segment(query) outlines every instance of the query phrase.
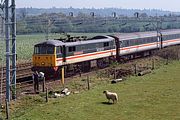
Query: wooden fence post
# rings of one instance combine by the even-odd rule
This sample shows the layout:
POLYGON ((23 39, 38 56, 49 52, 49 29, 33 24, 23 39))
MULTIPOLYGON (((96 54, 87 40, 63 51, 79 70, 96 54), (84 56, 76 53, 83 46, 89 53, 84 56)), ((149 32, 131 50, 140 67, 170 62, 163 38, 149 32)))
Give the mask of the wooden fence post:
POLYGON ((43 77, 43 92, 45 92, 45 77, 43 77))
POLYGON ((154 70, 155 66, 154 59, 152 59, 152 70, 154 70))
POLYGON ((9 103, 7 99, 6 100, 6 119, 9 120, 10 119, 9 114, 10 116, 9 111, 9 103))
POLYGON ((46 88, 46 102, 48 102, 48 88, 46 88))
POLYGON ((114 68, 114 79, 116 79, 116 68, 114 68))
POLYGON ((89 76, 87 76, 87 78, 88 90, 90 90, 90 82, 89 84, 90 80, 89 82, 89 76))
POLYGON ((169 61, 169 56, 167 55, 166 65, 168 65, 169 61))
POLYGON ((138 65, 134 64, 134 68, 135 76, 137 73, 137 66, 138 65))

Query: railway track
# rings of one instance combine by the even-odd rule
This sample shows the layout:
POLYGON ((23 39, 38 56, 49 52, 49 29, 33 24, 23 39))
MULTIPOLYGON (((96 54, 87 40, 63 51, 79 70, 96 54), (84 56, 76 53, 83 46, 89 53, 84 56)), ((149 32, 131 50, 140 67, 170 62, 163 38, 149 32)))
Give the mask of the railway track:
MULTIPOLYGON (((21 79, 31 77, 33 72, 31 70, 32 64, 31 62, 27 62, 29 63, 17 64, 16 69, 16 73, 17 85, 22 83, 20 83, 21 81, 21 79)), ((5 92, 6 88, 6 67, 4 67, 2 68, 1 66, 0 71, 0 86, 2 87, 1 89, 3 94, 5 92)), ((12 67, 10 67, 11 76, 10 79, 12 82, 12 67)))

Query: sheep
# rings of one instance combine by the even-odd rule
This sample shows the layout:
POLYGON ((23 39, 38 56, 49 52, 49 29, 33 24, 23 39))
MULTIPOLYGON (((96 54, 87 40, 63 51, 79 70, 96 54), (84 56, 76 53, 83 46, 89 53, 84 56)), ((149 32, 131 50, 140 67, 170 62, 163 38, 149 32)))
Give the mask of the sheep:
POLYGON ((109 100, 107 101, 110 102, 110 98, 113 102, 114 103, 112 104, 117 103, 118 99, 118 97, 117 93, 110 92, 106 90, 107 91, 103 91, 103 93, 107 96, 105 97, 109 100))

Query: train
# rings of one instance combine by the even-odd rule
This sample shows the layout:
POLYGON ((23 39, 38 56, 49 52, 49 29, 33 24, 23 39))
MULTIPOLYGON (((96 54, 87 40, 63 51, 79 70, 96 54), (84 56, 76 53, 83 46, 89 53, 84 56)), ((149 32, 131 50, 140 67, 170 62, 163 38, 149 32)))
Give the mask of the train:
POLYGON ((174 29, 172 30, 162 30, 161 32, 155 31, 146 32, 126 33, 122 33, 118 34, 118 33, 111 35, 99 35, 86 40, 78 40, 69 42, 65 42, 61 40, 56 39, 52 40, 47 40, 40 43, 34 45, 34 52, 32 57, 33 63, 32 71, 41 71, 45 73, 45 75, 51 75, 55 78, 61 74, 61 68, 64 67, 65 69, 65 73, 73 73, 77 72, 77 69, 83 71, 88 71, 92 68, 96 67, 101 68, 108 66, 111 61, 122 61, 135 58, 139 56, 147 56, 153 53, 151 52, 165 47, 175 45, 180 45, 180 29, 174 29))

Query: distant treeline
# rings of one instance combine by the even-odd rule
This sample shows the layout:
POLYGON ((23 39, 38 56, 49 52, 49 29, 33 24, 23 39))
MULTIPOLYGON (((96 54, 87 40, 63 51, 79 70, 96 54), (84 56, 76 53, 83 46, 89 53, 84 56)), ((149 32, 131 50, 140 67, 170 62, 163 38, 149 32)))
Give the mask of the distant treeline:
POLYGON ((87 32, 85 33, 99 32, 103 33, 106 32, 110 33, 111 32, 133 32, 148 31, 160 29, 175 29, 180 28, 180 18, 179 13, 172 13, 167 11, 155 10, 139 10, 117 9, 113 8, 101 9, 82 9, 66 8, 68 9, 62 8, 42 9, 28 8, 21 8, 17 9, 17 34, 38 33, 55 33, 78 32, 87 32), (120 14, 118 10, 126 11, 127 12, 123 14, 123 12, 120 14))
POLYGON ((128 16, 132 17, 133 16, 135 12, 144 13, 145 13, 149 16, 164 16, 164 15, 168 16, 169 14, 176 15, 180 15, 180 12, 175 12, 167 11, 156 9, 142 9, 144 10, 136 9, 130 9, 114 8, 102 8, 98 9, 92 8, 71 8, 73 7, 67 8, 57 8, 53 7, 55 8, 17 8, 17 10, 16 10, 18 15, 21 14, 23 13, 21 12, 26 12, 26 14, 31 15, 40 15, 44 13, 48 13, 46 14, 53 13, 62 13, 66 15, 70 15, 68 14, 73 11, 74 15, 78 15, 80 13, 91 14, 89 13, 93 12, 98 16, 112 16, 112 13, 115 12, 116 12, 118 16, 128 16))

